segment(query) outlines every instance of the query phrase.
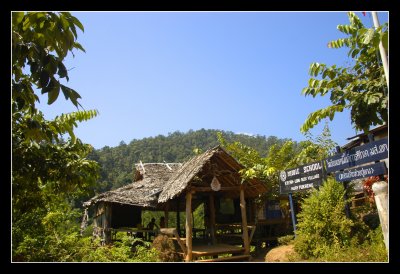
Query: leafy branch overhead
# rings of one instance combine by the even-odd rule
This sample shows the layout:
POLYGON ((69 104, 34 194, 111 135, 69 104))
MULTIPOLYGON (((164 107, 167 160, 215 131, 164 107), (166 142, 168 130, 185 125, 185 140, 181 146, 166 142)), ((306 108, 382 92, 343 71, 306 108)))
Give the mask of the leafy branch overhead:
POLYGON ((52 104, 58 97, 61 90, 67 100, 70 100, 77 108, 79 104, 78 99, 82 97, 74 90, 62 84, 60 81, 64 78, 69 82, 68 71, 63 62, 69 51, 73 54, 74 49, 85 51, 83 47, 76 41, 77 37, 77 28, 84 32, 84 28, 79 20, 67 12, 62 12, 57 14, 52 12, 13 12, 12 17, 12 98, 15 103, 13 105, 13 110, 20 110, 28 108, 34 111, 34 103, 40 101, 33 89, 32 84, 43 94, 48 93, 48 104, 52 104))
POLYGON ((349 36, 328 43, 328 48, 340 48, 345 47, 349 48, 348 55, 352 60, 350 67, 339 67, 335 65, 329 66, 319 63, 313 63, 310 65, 309 74, 312 78, 309 79, 308 84, 301 92, 306 96, 310 95, 314 97, 318 95, 324 96, 330 92, 330 98, 332 105, 314 112, 309 115, 300 130, 304 133, 308 131, 325 118, 333 120, 335 113, 341 112, 346 108, 351 110, 351 121, 355 129, 367 132, 370 126, 387 123, 388 119, 388 87, 385 80, 384 70, 382 64, 379 54, 379 44, 381 41, 387 52, 388 48, 388 24, 386 23, 376 29, 372 28, 365 28, 361 21, 353 12, 349 12, 348 16, 350 23, 349 25, 338 25, 337 30, 349 36))

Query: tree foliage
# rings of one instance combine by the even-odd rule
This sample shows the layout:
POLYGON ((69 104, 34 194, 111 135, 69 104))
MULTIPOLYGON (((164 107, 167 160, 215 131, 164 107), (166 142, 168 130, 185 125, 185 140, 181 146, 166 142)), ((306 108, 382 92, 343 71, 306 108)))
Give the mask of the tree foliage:
POLYGON ((58 13, 48 12, 13 12, 12 17, 12 85, 13 112, 24 110, 29 111, 31 115, 36 112, 35 103, 40 100, 33 90, 36 88, 40 90, 42 94, 48 93, 48 104, 52 104, 58 97, 60 90, 62 91, 66 99, 69 99, 76 106, 80 105, 77 100, 82 97, 74 90, 62 84, 61 79, 69 80, 68 71, 63 62, 69 51, 73 54, 73 49, 78 49, 84 51, 83 47, 76 41, 77 37, 77 28, 84 30, 83 26, 79 20, 67 12, 58 13))
MULTIPOLYGON (((321 134, 314 139, 309 132, 307 136, 308 140, 297 143, 289 139, 282 140, 279 142, 269 146, 265 157, 262 157, 258 151, 251 147, 238 142, 229 142, 225 140, 221 133, 218 136, 220 144, 238 160, 244 167, 240 172, 244 180, 245 179, 257 178, 265 183, 268 191, 259 201, 260 202, 266 199, 272 199, 277 198, 280 194, 279 175, 280 171, 308 163, 320 160, 328 156, 329 152, 331 152, 337 144, 331 140, 331 136, 328 124, 326 124, 321 134)), ((302 196, 301 193, 296 196, 302 196)))
POLYGON ((336 65, 329 66, 321 63, 311 63, 309 71, 311 77, 308 82, 308 86, 303 89, 301 93, 306 96, 310 95, 316 97, 317 95, 324 96, 329 93, 332 105, 309 114, 305 122, 300 128, 303 133, 308 131, 325 118, 333 119, 336 112, 341 112, 346 108, 351 110, 351 122, 355 129, 368 132, 370 126, 387 123, 388 119, 388 87, 386 83, 383 66, 379 54, 379 43, 382 42, 387 52, 388 48, 388 24, 386 23, 376 29, 372 28, 366 28, 361 21, 353 12, 349 12, 348 16, 350 23, 347 25, 338 25, 337 29, 349 37, 334 40, 328 43, 328 47, 333 48, 340 48, 345 47, 349 48, 348 55, 352 59, 351 66, 345 67, 340 67, 336 65))
MULTIPOLYGON (((90 159, 98 161, 101 167, 100 177, 94 190, 96 194, 125 185, 131 182, 133 178, 134 165, 140 161, 144 163, 155 162, 163 163, 164 161, 168 163, 173 162, 184 162, 198 153, 200 153, 219 144, 217 136, 218 130, 206 129, 195 130, 190 130, 185 133, 177 131, 169 134, 167 136, 161 135, 153 137, 132 140, 128 144, 121 142, 117 147, 110 147, 106 146, 100 149, 94 150, 90 155, 90 159)), ((228 143, 238 141, 253 148, 259 152, 261 156, 265 156, 270 146, 274 144, 282 144, 286 139, 281 139, 275 136, 268 137, 259 135, 253 136, 238 134, 228 131, 220 131, 228 143)))
POLYGON ((95 161, 86 158, 93 148, 89 145, 83 143, 74 135, 73 130, 77 123, 97 116, 97 110, 81 111, 61 115, 52 120, 45 120, 43 113, 35 106, 39 99, 36 92, 48 93, 48 105, 56 101, 61 90, 66 98, 78 108, 80 95, 74 90, 62 84, 62 78, 68 80, 68 71, 63 62, 68 53, 76 49, 84 50, 77 40, 77 27, 83 31, 83 25, 69 13, 35 12, 12 12, 12 19, 12 196, 12 248, 13 260, 40 261, 67 260, 78 240, 77 235, 79 230, 75 223, 79 212, 73 209, 74 201, 87 192, 97 179, 98 165, 95 161), (70 138, 64 140, 66 133, 70 138))

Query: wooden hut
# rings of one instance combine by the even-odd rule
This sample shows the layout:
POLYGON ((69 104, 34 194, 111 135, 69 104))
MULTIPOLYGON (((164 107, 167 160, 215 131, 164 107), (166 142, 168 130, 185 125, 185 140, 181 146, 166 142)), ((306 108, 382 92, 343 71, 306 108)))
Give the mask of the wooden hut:
MULTIPOLYGON (((251 239, 255 226, 249 224, 248 220, 254 225, 256 210, 254 202, 255 198, 267 191, 266 187, 261 181, 254 179, 243 181, 239 172, 243 167, 229 154, 219 146, 217 146, 189 160, 172 175, 160 194, 158 200, 159 204, 163 204, 168 208, 184 204, 186 214, 185 245, 185 261, 191 261, 204 256, 215 256, 226 253, 241 253, 249 257, 251 239), (206 229, 209 233, 211 242, 201 245, 193 246, 193 239, 192 214, 193 208, 202 203, 206 206, 206 229), (243 242, 243 248, 239 248, 235 245, 230 245, 229 237, 243 242), (234 233, 238 229, 242 231, 239 235, 234 233)), ((223 260, 220 258, 216 258, 208 260, 223 260)))
POLYGON ((177 163, 141 163, 135 165, 136 170, 133 183, 127 185, 120 188, 102 193, 92 198, 83 204, 85 208, 92 207, 94 208, 93 220, 94 228, 93 234, 102 238, 106 243, 110 243, 113 232, 128 230, 131 228, 138 228, 142 222, 141 215, 143 208, 152 210, 156 209, 158 204, 158 195, 162 190, 169 177, 183 164, 177 163))
POLYGON ((121 188, 98 195, 85 203, 86 207, 95 205, 94 227, 109 243, 111 239, 110 231, 127 226, 134 226, 140 221, 139 217, 143 208, 164 211, 168 228, 160 231, 173 237, 181 247, 186 261, 214 261, 250 259, 250 245, 255 229, 255 222, 257 214, 254 199, 267 191, 265 185, 257 179, 243 180, 239 173, 244 167, 222 148, 218 146, 192 158, 183 164, 137 164, 136 169, 135 182, 121 188), (205 229, 197 229, 193 227, 192 213, 200 204, 204 204, 205 212, 205 229), (172 211, 177 213, 177 225, 168 224, 168 213, 172 211), (180 212, 185 212, 185 230, 180 229, 179 216, 180 212), (193 241, 198 231, 203 232, 200 241, 193 241), (234 256, 218 258, 219 255, 229 253, 234 256), (127 207, 126 211, 121 209, 127 207))

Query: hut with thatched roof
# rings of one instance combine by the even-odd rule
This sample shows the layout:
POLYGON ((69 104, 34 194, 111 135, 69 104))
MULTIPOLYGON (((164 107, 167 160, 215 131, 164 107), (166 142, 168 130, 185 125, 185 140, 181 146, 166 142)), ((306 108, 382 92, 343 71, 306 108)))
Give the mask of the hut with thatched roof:
MULTIPOLYGON (((140 215, 140 208, 151 208, 164 211, 167 225, 168 223, 168 211, 176 211, 178 216, 176 227, 172 229, 161 229, 162 233, 173 235, 181 246, 186 261, 196 260, 200 257, 209 256, 218 257, 219 254, 244 254, 234 257, 238 259, 249 259, 250 244, 254 231, 254 221, 257 215, 254 199, 267 191, 264 183, 257 179, 243 180, 239 172, 244 167, 222 148, 218 146, 192 158, 183 164, 141 164, 135 165, 138 171, 134 183, 99 195, 86 202, 84 206, 97 205, 96 218, 101 219, 95 225, 105 231, 109 228, 115 227, 114 217, 120 209, 115 204, 125 205, 133 207, 131 214, 140 215), (205 212, 205 234, 207 243, 193 245, 193 226, 192 213, 200 204, 204 204, 205 212), (184 230, 180 230, 179 215, 183 210, 186 220, 184 230), (231 235, 241 243, 243 247, 226 244, 231 242, 226 240, 231 235), (224 238, 217 238, 217 232, 221 231, 233 233, 224 233, 224 238)), ((125 226, 132 223, 118 221, 117 224, 125 226)), ((219 258, 205 260, 233 260, 225 257, 225 259, 219 258)))
POLYGON ((171 176, 183 164, 177 163, 140 163, 135 165, 136 170, 133 183, 127 185, 120 188, 102 193, 90 199, 83 204, 85 208, 94 207, 94 214, 93 218, 94 230, 93 234, 97 236, 101 236, 108 244, 111 240, 111 231, 114 229, 120 229, 132 227, 137 227, 142 224, 141 215, 143 208, 155 210, 158 205, 158 195, 162 190, 165 184, 171 176))

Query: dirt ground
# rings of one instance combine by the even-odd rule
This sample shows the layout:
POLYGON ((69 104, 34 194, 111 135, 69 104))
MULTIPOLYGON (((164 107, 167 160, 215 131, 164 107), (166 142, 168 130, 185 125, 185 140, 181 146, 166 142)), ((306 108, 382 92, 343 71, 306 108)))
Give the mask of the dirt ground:
POLYGON ((266 249, 259 253, 257 256, 253 257, 252 262, 288 262, 288 258, 287 257, 290 253, 294 252, 293 247, 293 245, 282 245, 284 246, 273 247, 275 248, 266 249))

